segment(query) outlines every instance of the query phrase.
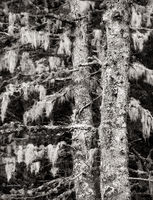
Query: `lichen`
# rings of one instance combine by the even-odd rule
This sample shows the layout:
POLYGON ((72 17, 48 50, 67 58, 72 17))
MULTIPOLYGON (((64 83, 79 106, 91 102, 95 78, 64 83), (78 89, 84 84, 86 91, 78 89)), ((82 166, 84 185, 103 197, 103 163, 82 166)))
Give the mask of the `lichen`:
POLYGON ((84 14, 88 14, 87 13, 90 9, 90 8, 94 9, 95 3, 96 2, 88 1, 84 0, 86 1, 80 1, 79 3, 79 7, 80 13, 84 14))
POLYGON ((11 49, 13 50, 9 50, 4 54, 6 55, 2 56, 0 66, 0 71, 6 70, 10 72, 11 74, 14 73, 15 69, 17 65, 18 59, 18 51, 16 50, 11 49))
POLYGON ((19 145, 17 152, 17 162, 19 163, 23 162, 24 156, 23 146, 19 145))
POLYGON ((7 181, 9 182, 12 177, 13 173, 14 174, 16 166, 16 162, 15 157, 7 157, 5 158, 4 159, 5 166, 5 170, 7 177, 7 181))
POLYGON ((38 172, 39 174, 40 166, 40 162, 35 162, 31 164, 30 169, 31 173, 35 173, 35 176, 38 172))
POLYGON ((129 105, 129 115, 131 120, 133 121, 137 121, 139 118, 139 110, 140 102, 139 101, 134 99, 135 98, 132 98, 129 105))
POLYGON ((61 61, 59 57, 51 56, 49 58, 49 66, 51 71, 57 71, 57 70, 60 66, 61 65, 61 61))
POLYGON ((31 75, 35 74, 35 66, 33 61, 32 60, 31 58, 30 60, 29 53, 30 52, 23 52, 22 57, 21 55, 20 68, 22 73, 26 75, 31 75))
POLYGON ((25 151, 24 149, 25 153, 25 162, 27 167, 27 169, 29 165, 34 161, 36 157, 35 152, 35 146, 32 144, 28 144, 26 147, 25 151))
POLYGON ((72 43, 69 37, 68 38, 69 32, 70 31, 68 31, 64 32, 60 37, 60 41, 59 46, 57 53, 57 54, 61 55, 59 54, 65 54, 69 56, 71 55, 71 51, 72 43))
POLYGON ((144 47, 144 43, 148 40, 150 33, 151 32, 147 30, 145 33, 141 33, 140 31, 136 30, 136 31, 132 33, 132 37, 134 46, 134 49, 140 51, 141 52, 142 51, 144 47))
POLYGON ((133 64, 129 69, 129 70, 128 74, 130 79, 138 80, 138 79, 142 78, 145 74, 146 69, 145 68, 143 65, 137 62, 133 63, 133 64))
POLYGON ((132 5, 132 9, 131 22, 131 26, 135 28, 140 28, 141 27, 142 19, 142 14, 133 6, 132 5))
POLYGON ((9 15, 9 20, 8 33, 11 35, 15 34, 14 33, 15 26, 14 26, 17 16, 16 14, 10 12, 9 15))
POLYGON ((102 31, 99 29, 94 29, 93 31, 93 35, 92 44, 93 46, 100 47, 102 35, 102 31))
POLYGON ((47 152, 48 158, 52 164, 51 173, 52 171, 53 176, 55 176, 58 170, 57 166, 56 168, 56 163, 59 156, 60 150, 63 146, 63 145, 67 145, 66 144, 63 140, 61 143, 60 141, 57 145, 53 145, 51 144, 47 146, 47 152))
POLYGON ((44 48, 45 52, 48 48, 50 43, 49 34, 48 32, 41 31, 31 30, 27 27, 22 27, 20 31, 20 38, 21 44, 31 44, 33 48, 37 48, 40 47, 44 48))
POLYGON ((150 133, 153 128, 153 118, 149 110, 145 109, 141 106, 139 101, 133 98, 132 97, 129 105, 129 116, 132 122, 133 120, 134 122, 139 120, 141 123, 142 127, 142 131, 143 137, 145 140, 150 137, 150 133))
POLYGON ((3 123, 4 121, 4 120, 6 116, 7 109, 10 101, 10 96, 12 96, 13 95, 15 90, 15 86, 11 84, 8 84, 6 87, 6 92, 2 93, 1 96, 2 100, 1 105, 1 119, 3 123))

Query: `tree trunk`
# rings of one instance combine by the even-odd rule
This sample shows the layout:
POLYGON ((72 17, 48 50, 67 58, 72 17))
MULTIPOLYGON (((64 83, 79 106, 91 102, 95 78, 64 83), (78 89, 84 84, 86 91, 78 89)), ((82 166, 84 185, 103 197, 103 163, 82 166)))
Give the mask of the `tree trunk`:
POLYGON ((103 90, 102 94, 101 117, 101 124, 99 129, 101 145, 101 192, 102 200, 106 199, 117 200, 125 200, 130 199, 130 191, 128 177, 128 173, 127 162, 128 158, 127 153, 128 153, 127 140, 127 128, 126 119, 127 113, 128 91, 128 87, 129 87, 127 74, 129 65, 130 50, 130 46, 128 22, 129 17, 128 10, 128 6, 127 1, 121 0, 111 0, 106 2, 107 10, 103 16, 103 20, 105 25, 106 31, 107 43, 106 58, 104 67, 102 75, 102 80, 103 90))
MULTIPOLYGON (((89 92, 89 82, 90 74, 88 66, 79 66, 87 63, 88 53, 88 38, 87 34, 88 30, 88 19, 84 18, 76 22, 76 27, 74 31, 75 40, 73 44, 73 65, 74 69, 79 69, 74 75, 73 81, 75 82, 74 94, 75 104, 75 109, 76 117, 74 123, 81 127, 80 131, 76 131, 73 135, 72 144, 75 149, 73 159, 74 165, 73 172, 76 177, 75 181, 76 195, 76 200, 95 200, 96 196, 94 186, 94 182, 93 178, 91 174, 91 167, 89 163, 90 151, 91 148, 95 149, 92 145, 92 139, 95 132, 91 130, 93 129, 92 124, 92 113, 91 106, 83 107, 91 103, 91 98, 89 92), (85 127, 89 127, 88 131, 85 127)), ((90 7, 89 2, 85 2, 77 0, 73 0, 71 3, 71 9, 73 18, 78 18, 87 14, 90 7), (86 9, 84 11, 82 5, 83 3, 86 9)))
MULTIPOLYGON (((91 98, 89 92, 89 83, 90 77, 89 66, 80 66, 87 62, 89 54, 88 45, 88 38, 87 34, 88 30, 88 22, 87 18, 83 18, 85 19, 79 20, 76 23, 76 27, 74 31, 75 40, 73 44, 73 67, 74 69, 78 69, 78 72, 74 73, 73 81, 75 82, 74 96, 75 100, 75 108, 77 112, 81 109, 82 109, 82 107, 91 102, 91 98)), ((92 125, 92 115, 91 106, 89 106, 83 110, 79 115, 80 116, 76 116, 77 119, 77 123, 92 125)), ((79 12, 81 11, 79 10, 81 5, 79 0, 73 0, 71 4, 71 8, 73 17, 75 18, 79 17, 83 15, 84 14, 79 12)))

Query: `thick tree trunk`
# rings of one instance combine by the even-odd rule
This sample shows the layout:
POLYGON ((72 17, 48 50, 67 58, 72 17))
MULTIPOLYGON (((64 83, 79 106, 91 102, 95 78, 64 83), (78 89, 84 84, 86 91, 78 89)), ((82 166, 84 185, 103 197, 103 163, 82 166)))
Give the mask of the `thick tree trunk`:
POLYGON ((107 9, 103 17, 106 29, 107 44, 106 57, 105 63, 102 75, 102 80, 103 90, 102 94, 101 117, 101 124, 99 130, 100 134, 101 148, 101 190, 102 200, 106 199, 117 200, 125 200, 130 199, 130 191, 128 177, 128 173, 127 162, 128 158, 127 153, 128 153, 127 142, 127 126, 126 122, 127 110, 128 84, 128 79, 127 75, 129 63, 130 50, 130 46, 128 22, 129 17, 128 12, 128 6, 127 1, 121 0, 111 0, 106 2, 107 9))
MULTIPOLYGON (((75 149, 74 156, 73 155, 74 168, 73 172, 76 177, 75 181, 76 195, 76 200, 95 200, 96 196, 94 186, 94 182, 93 178, 91 174, 91 167, 89 159, 90 155, 90 149, 93 148, 92 143, 92 138, 96 131, 92 131, 92 116, 91 106, 83 107, 91 102, 91 98, 89 92, 89 80, 90 76, 89 67, 85 66, 81 67, 84 63, 87 63, 88 53, 88 38, 87 34, 88 28, 88 22, 87 17, 83 19, 78 21, 74 32, 75 39, 73 47, 73 65, 74 69, 78 69, 78 72, 74 73, 74 78, 75 86, 74 90, 75 108, 77 114, 74 123, 81 127, 82 127, 80 131, 76 131, 73 135, 72 142, 75 149), (85 130, 88 125, 91 129, 85 130)), ((77 0, 73 0, 71 3, 71 9, 73 18, 77 18, 83 16, 87 14, 90 7, 89 2, 85 2, 77 0), (83 10, 83 4, 86 7, 83 10)))

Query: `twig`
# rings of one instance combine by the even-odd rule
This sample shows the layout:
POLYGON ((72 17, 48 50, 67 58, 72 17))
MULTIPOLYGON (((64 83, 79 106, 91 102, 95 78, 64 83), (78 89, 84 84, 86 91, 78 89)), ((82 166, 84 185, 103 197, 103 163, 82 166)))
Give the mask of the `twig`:
POLYGON ((148 175, 148 173, 144 171, 139 170, 135 170, 130 168, 129 171, 130 171, 139 175, 144 175, 142 174, 148 175))
MULTIPOLYGON (((27 191, 27 193, 30 193, 32 190, 32 194, 36 193, 41 192, 47 187, 50 187, 52 183, 53 184, 57 182, 59 182, 59 184, 64 184, 65 181, 66 183, 70 184, 70 182, 74 180, 80 176, 84 172, 80 172, 79 174, 74 177, 72 176, 64 178, 59 178, 43 184, 44 185, 37 187, 39 188, 32 189, 27 191)), ((23 194, 7 195, 8 199, 15 199, 13 198, 20 199, 24 199, 28 200, 37 198, 42 197, 44 197, 56 192, 58 190, 56 188, 59 187, 59 185, 54 188, 52 188, 48 191, 44 193, 46 194, 43 194, 31 197, 32 196, 23 196, 23 194)), ((62 197, 64 194, 64 196, 71 193, 70 192, 70 191, 74 192, 74 188, 71 188, 73 189, 67 191, 53 199, 58 199, 62 197)))
POLYGON ((100 65, 102 66, 102 62, 100 61, 101 60, 96 57, 96 56, 92 56, 99 64, 100 65))
POLYGON ((129 143, 131 147, 134 143, 141 141, 143 140, 140 138, 135 140, 134 140, 129 143))
POLYGON ((91 65, 100 64, 94 60, 94 61, 81 64, 78 66, 80 67, 93 66, 91 65))
POLYGON ((90 76, 93 76, 101 72, 101 69, 97 70, 97 71, 90 74, 90 76))
POLYGON ((14 118, 20 122, 22 122, 22 120, 11 112, 7 110, 6 112, 10 115, 14 117, 14 118))
POLYGON ((130 29, 135 30, 142 30, 153 31, 153 29, 149 28, 142 27, 138 28, 132 27, 130 25, 130 29))
POLYGON ((69 195, 73 192, 75 192, 75 191, 74 187, 73 189, 71 189, 65 192, 54 198, 52 199, 55 200, 53 199, 59 200, 63 199, 64 196, 69 195))
POLYGON ((58 19, 59 20, 65 22, 69 24, 74 24, 74 21, 69 19, 66 19, 65 16, 61 16, 51 13, 48 13, 44 14, 39 14, 35 15, 33 14, 29 14, 30 17, 45 17, 43 16, 50 18, 58 19))
POLYGON ((145 158, 138 153, 134 148, 131 148, 131 149, 133 152, 141 161, 146 162, 146 158, 145 158))
POLYGON ((10 37, 11 37, 11 35, 5 32, 0 32, 0 34, 6 35, 10 37))
POLYGON ((84 109, 91 105, 91 104, 102 96, 103 95, 99 95, 99 96, 92 100, 92 102, 90 102, 81 108, 80 108, 76 114, 76 115, 80 115, 84 109))
POLYGON ((142 181, 153 182, 153 180, 141 178, 129 177, 129 180, 137 180, 142 181))

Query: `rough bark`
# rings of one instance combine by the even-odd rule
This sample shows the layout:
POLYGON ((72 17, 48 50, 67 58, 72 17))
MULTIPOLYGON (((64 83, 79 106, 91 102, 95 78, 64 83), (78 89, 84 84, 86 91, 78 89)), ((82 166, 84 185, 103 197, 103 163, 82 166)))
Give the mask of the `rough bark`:
POLYGON ((106 58, 104 67, 102 75, 102 80, 103 90, 102 94, 101 117, 101 124, 99 130, 100 134, 101 150, 101 190, 102 200, 108 199, 115 200, 125 200, 130 199, 130 191, 128 177, 128 173, 127 162, 128 158, 127 153, 128 153, 127 142, 127 129, 126 118, 127 114, 128 80, 127 74, 129 63, 130 50, 130 46, 128 22, 129 17, 128 12, 128 6, 127 1, 121 0, 117 1, 112 0, 110 1, 106 1, 107 10, 103 16, 104 23, 105 23, 107 42, 106 58))
MULTIPOLYGON (((94 186, 94 182, 93 178, 91 174, 91 167, 89 163, 89 154, 91 148, 93 148, 91 145, 93 136, 96 132, 91 130, 86 131, 85 125, 92 126, 92 115, 91 106, 85 107, 84 106, 91 102, 91 98, 89 92, 89 78, 90 76, 89 67, 87 66, 80 67, 80 63, 81 64, 87 63, 88 53, 88 38, 87 34, 88 30, 88 20, 86 16, 84 19, 77 21, 76 27, 74 31, 75 40, 73 46, 73 65, 74 69, 79 69, 79 71, 74 74, 74 78, 75 86, 74 91, 75 107, 77 115, 76 116, 76 120, 74 123, 84 127, 81 131, 77 131, 73 134, 72 141, 73 147, 75 148, 75 152, 73 157, 74 167, 73 172, 75 176, 79 175, 75 181, 76 193, 76 200, 95 200, 96 196, 94 186), (79 111, 81 110, 83 111, 80 114, 79 111), (83 107, 85 108, 82 110, 83 107)), ((89 2, 85 2, 87 10, 86 8, 83 12, 83 9, 79 7, 82 6, 82 1, 77 0, 73 0, 71 3, 71 9, 73 18, 77 18, 81 16, 87 15, 89 6, 88 7, 89 2)))
POLYGON ((91 172, 92 171, 92 167, 94 160, 92 152, 96 149, 92 143, 93 138, 96 134, 96 129, 91 126, 87 126, 83 125, 84 126, 78 126, 80 127, 77 131, 77 128, 73 133, 72 144, 74 149, 73 158, 73 175, 78 178, 76 178, 74 182, 75 183, 76 195, 76 199, 79 200, 84 200, 82 199, 89 200, 93 200, 97 199, 96 196, 95 184, 94 183, 96 180, 93 179, 93 176, 91 172))
MULTIPOLYGON (((89 56, 88 43, 88 38, 87 34, 88 28, 88 22, 87 15, 85 19, 80 20, 76 23, 76 27, 74 31, 75 40, 73 44, 73 61, 72 59, 74 69, 79 69, 79 71, 75 73, 73 79, 75 83, 74 95, 75 101, 75 108, 77 112, 81 109, 82 109, 82 107, 91 102, 91 98, 89 92, 89 79, 90 75, 89 68, 90 67, 86 66, 81 67, 80 65, 82 65, 87 62, 88 56, 89 56)), ((79 123, 91 125, 92 123, 92 117, 91 106, 89 106, 82 111, 79 116, 76 116, 77 120, 77 123, 79 123)), ((80 13, 80 5, 79 7, 80 1, 78 0, 73 0, 71 3, 72 17, 76 18, 83 15, 84 17, 84 13, 80 13)))

